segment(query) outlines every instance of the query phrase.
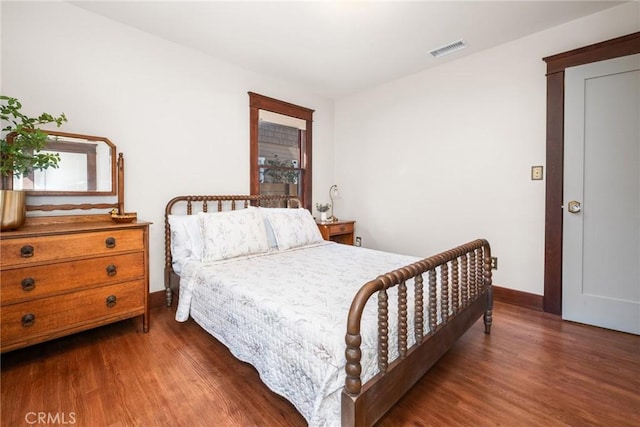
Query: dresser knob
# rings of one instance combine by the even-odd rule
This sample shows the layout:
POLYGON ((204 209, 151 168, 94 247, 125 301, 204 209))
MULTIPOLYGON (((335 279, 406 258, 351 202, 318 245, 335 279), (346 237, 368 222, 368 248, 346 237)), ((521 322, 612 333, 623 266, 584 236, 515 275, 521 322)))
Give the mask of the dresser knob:
POLYGON ((117 299, 115 295, 111 295, 106 298, 106 306, 109 307, 113 307, 116 305, 117 299))
POLYGON ((32 257, 34 254, 34 247, 30 245, 24 245, 20 250, 21 257, 25 258, 32 257))
POLYGON ((117 268, 115 265, 111 264, 106 267, 106 272, 108 276, 115 276, 117 273, 117 268))
POLYGON ((108 237, 105 241, 106 248, 110 248, 109 249, 117 247, 116 246, 116 239, 112 237, 108 237))
POLYGON ((35 279, 31 278, 26 278, 21 281, 22 290, 26 292, 31 291, 36 288, 35 287, 35 279))
POLYGON ((35 315, 30 313, 23 315, 21 321, 23 327, 30 327, 34 325, 35 321, 35 315))
POLYGON ((340 229, 340 231, 345 231, 346 227, 345 226, 341 226, 340 229))

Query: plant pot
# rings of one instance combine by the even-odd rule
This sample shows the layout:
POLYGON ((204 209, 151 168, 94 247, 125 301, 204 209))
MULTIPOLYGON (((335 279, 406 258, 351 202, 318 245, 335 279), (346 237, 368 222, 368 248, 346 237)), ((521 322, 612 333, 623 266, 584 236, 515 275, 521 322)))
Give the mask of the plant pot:
POLYGON ((1 226, 1 231, 5 231, 17 229, 24 224, 26 217, 26 192, 19 190, 0 190, 0 204, 1 226))

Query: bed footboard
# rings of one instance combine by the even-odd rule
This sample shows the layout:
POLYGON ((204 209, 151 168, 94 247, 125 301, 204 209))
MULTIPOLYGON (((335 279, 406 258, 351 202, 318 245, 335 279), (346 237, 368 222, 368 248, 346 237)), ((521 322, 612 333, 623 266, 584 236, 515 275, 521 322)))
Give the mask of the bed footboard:
POLYGON ((383 275, 365 284, 354 297, 349 313, 345 339, 346 345, 346 378, 342 398, 342 426, 370 426, 379 420, 431 367, 480 317, 484 315, 485 333, 489 334, 492 322, 492 281, 490 244, 485 240, 476 240, 383 275), (361 374, 361 321, 364 308, 368 299, 378 293, 378 363, 379 373, 366 383, 362 385, 361 374), (398 322, 398 359, 388 361, 388 311, 389 301, 387 289, 397 286, 398 322), (408 349, 408 312, 412 308, 414 317, 415 344, 408 349), (407 291, 412 286, 414 293, 414 307, 407 307, 407 291))

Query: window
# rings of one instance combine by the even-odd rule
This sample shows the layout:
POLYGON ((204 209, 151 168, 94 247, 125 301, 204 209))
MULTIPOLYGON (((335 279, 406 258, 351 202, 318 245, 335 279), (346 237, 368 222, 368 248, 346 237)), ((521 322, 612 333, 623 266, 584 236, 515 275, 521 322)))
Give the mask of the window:
POLYGON ((274 194, 297 195, 305 208, 311 210, 312 193, 311 195, 311 169, 312 125, 313 110, 298 106, 254 93, 249 92, 250 104, 250 194, 274 194))

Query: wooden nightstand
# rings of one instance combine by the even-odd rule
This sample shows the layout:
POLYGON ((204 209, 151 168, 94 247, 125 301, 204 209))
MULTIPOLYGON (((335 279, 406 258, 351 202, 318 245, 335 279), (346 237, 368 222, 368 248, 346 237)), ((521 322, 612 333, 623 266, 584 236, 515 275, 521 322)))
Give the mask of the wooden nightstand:
POLYGON ((316 222, 324 239, 344 244, 353 245, 354 243, 354 225, 355 221, 338 221, 334 222, 316 222))

